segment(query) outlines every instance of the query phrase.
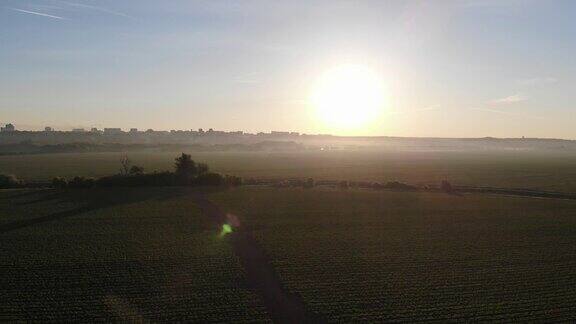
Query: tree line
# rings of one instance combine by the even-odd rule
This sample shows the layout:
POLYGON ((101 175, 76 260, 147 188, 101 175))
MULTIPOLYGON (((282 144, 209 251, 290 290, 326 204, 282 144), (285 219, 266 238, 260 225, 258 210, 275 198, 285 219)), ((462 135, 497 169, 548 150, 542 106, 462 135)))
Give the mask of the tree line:
MULTIPOLYGON (((183 153, 175 159, 174 171, 155 172, 149 173, 145 172, 143 167, 131 164, 130 160, 126 156, 122 158, 120 170, 118 174, 96 178, 91 178, 79 176, 68 179, 61 177, 54 177, 49 185, 54 188, 74 188, 107 187, 168 186, 237 186, 242 184, 242 179, 236 176, 224 175, 210 171, 209 166, 205 163, 198 163, 192 159, 191 155, 183 153)), ((7 175, 0 175, 0 188, 9 188, 30 187, 31 185, 17 179, 16 177, 7 175)))

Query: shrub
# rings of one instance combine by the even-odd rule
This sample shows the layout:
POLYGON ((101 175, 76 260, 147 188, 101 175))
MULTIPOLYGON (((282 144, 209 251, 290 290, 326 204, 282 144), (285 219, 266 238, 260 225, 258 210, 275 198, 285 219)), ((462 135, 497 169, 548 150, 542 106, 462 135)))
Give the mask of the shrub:
POLYGON ((226 175, 225 178, 225 184, 229 186, 238 186, 242 185, 242 178, 236 176, 226 175))
POLYGON ((305 183, 304 186, 306 188, 310 188, 314 187, 314 179, 312 178, 308 178, 305 183))
POLYGON ((105 187, 113 187, 148 186, 171 186, 177 183, 175 174, 170 172, 155 172, 148 174, 136 174, 125 176, 121 175, 117 175, 105 177, 98 179, 97 184, 105 187))
POLYGON ((205 163, 198 163, 197 166, 197 174, 200 175, 204 174, 209 172, 209 168, 207 164, 205 163))
POLYGON ((406 191, 413 191, 417 190, 417 187, 403 183, 396 181, 392 181, 394 182, 388 182, 385 186, 384 184, 384 188, 393 190, 406 191))
POLYGON ((225 184, 225 178, 221 175, 217 173, 206 173, 196 177, 193 182, 193 184, 198 185, 205 185, 214 186, 221 185, 225 184))
POLYGON ((51 182, 51 186, 54 188, 61 189, 66 188, 68 184, 66 180, 67 179, 65 179, 61 177, 54 177, 51 182))
POLYGON ((89 188, 94 186, 95 182, 95 180, 91 178, 86 178, 78 176, 77 176, 68 182, 68 187, 73 188, 89 188))
POLYGON ((129 173, 131 175, 142 175, 144 172, 144 168, 140 166, 135 166, 135 165, 130 168, 129 173))
POLYGON ((338 186, 342 189, 348 189, 349 187, 349 182, 345 180, 343 180, 339 182, 338 186))
POLYGON ((449 193, 453 193, 454 191, 453 187, 452 187, 451 183, 446 180, 443 180, 440 187, 443 192, 449 193))
POLYGON ((4 189, 9 188, 16 188, 21 186, 22 185, 21 181, 17 179, 14 175, 10 175, 0 174, 0 188, 4 189))
POLYGON ((243 181, 243 183, 247 185, 255 185, 259 184, 259 181, 257 179, 251 178, 249 178, 243 181))

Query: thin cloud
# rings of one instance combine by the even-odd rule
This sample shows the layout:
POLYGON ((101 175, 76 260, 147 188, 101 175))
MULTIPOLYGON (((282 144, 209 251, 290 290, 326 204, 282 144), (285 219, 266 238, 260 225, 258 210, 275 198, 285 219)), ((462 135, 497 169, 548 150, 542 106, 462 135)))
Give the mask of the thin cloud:
POLYGON ((518 114, 511 113, 509 112, 492 109, 486 108, 471 108, 469 109, 474 110, 488 112, 495 113, 510 116, 518 116, 518 114))
POLYGON ((60 20, 64 20, 67 19, 59 16, 58 16, 47 14, 39 12, 31 11, 22 9, 14 8, 8 8, 8 9, 19 12, 29 14, 34 15, 51 18, 60 20))
POLYGON ((543 85, 554 84, 558 82, 558 79, 557 79, 553 77, 537 77, 533 78, 528 78, 519 80, 518 83, 523 86, 539 86, 543 85))
POLYGON ((102 7, 85 4, 72 2, 64 1, 58 1, 59 3, 73 7, 82 8, 101 12, 113 15, 131 19, 137 19, 134 17, 129 15, 122 12, 117 11, 102 7))
POLYGON ((473 8, 477 7, 494 8, 512 8, 523 5, 528 2, 524 0, 468 0, 466 1, 462 1, 460 4, 465 7, 469 7, 473 8))
POLYGON ((493 109, 487 108, 481 108, 475 107, 477 108, 470 108, 470 110, 473 110, 487 112, 503 115, 514 117, 528 118, 531 119, 539 119, 537 120, 544 119, 541 117, 527 114, 523 113, 515 113, 493 109))
POLYGON ((515 103, 522 102, 526 100, 526 97, 518 94, 517 95, 513 95, 502 98, 496 99, 489 102, 492 104, 497 104, 495 105, 504 104, 510 104, 515 103))

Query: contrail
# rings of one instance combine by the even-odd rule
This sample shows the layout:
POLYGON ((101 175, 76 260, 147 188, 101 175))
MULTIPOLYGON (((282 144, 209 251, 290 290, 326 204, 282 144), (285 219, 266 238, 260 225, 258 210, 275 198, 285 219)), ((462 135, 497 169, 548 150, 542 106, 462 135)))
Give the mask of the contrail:
POLYGON ((12 8, 7 8, 18 12, 25 13, 35 15, 52 18, 61 20, 65 20, 65 18, 53 15, 37 12, 25 10, 24 9, 12 8))
POLYGON ((64 1, 58 1, 59 3, 74 7, 89 9, 106 13, 113 15, 119 16, 132 19, 136 19, 136 18, 127 14, 120 12, 101 7, 91 5, 72 2, 64 1))

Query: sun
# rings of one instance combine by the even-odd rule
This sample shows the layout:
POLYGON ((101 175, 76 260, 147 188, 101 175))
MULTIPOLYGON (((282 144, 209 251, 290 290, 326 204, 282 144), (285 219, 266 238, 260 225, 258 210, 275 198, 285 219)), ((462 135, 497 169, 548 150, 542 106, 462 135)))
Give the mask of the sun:
POLYGON ((312 106, 316 109, 317 117, 328 128, 340 131, 356 130, 376 120, 380 115, 385 104, 385 93, 383 84, 378 75, 368 68, 361 65, 342 65, 326 71, 319 79, 313 91, 310 99, 312 106))

